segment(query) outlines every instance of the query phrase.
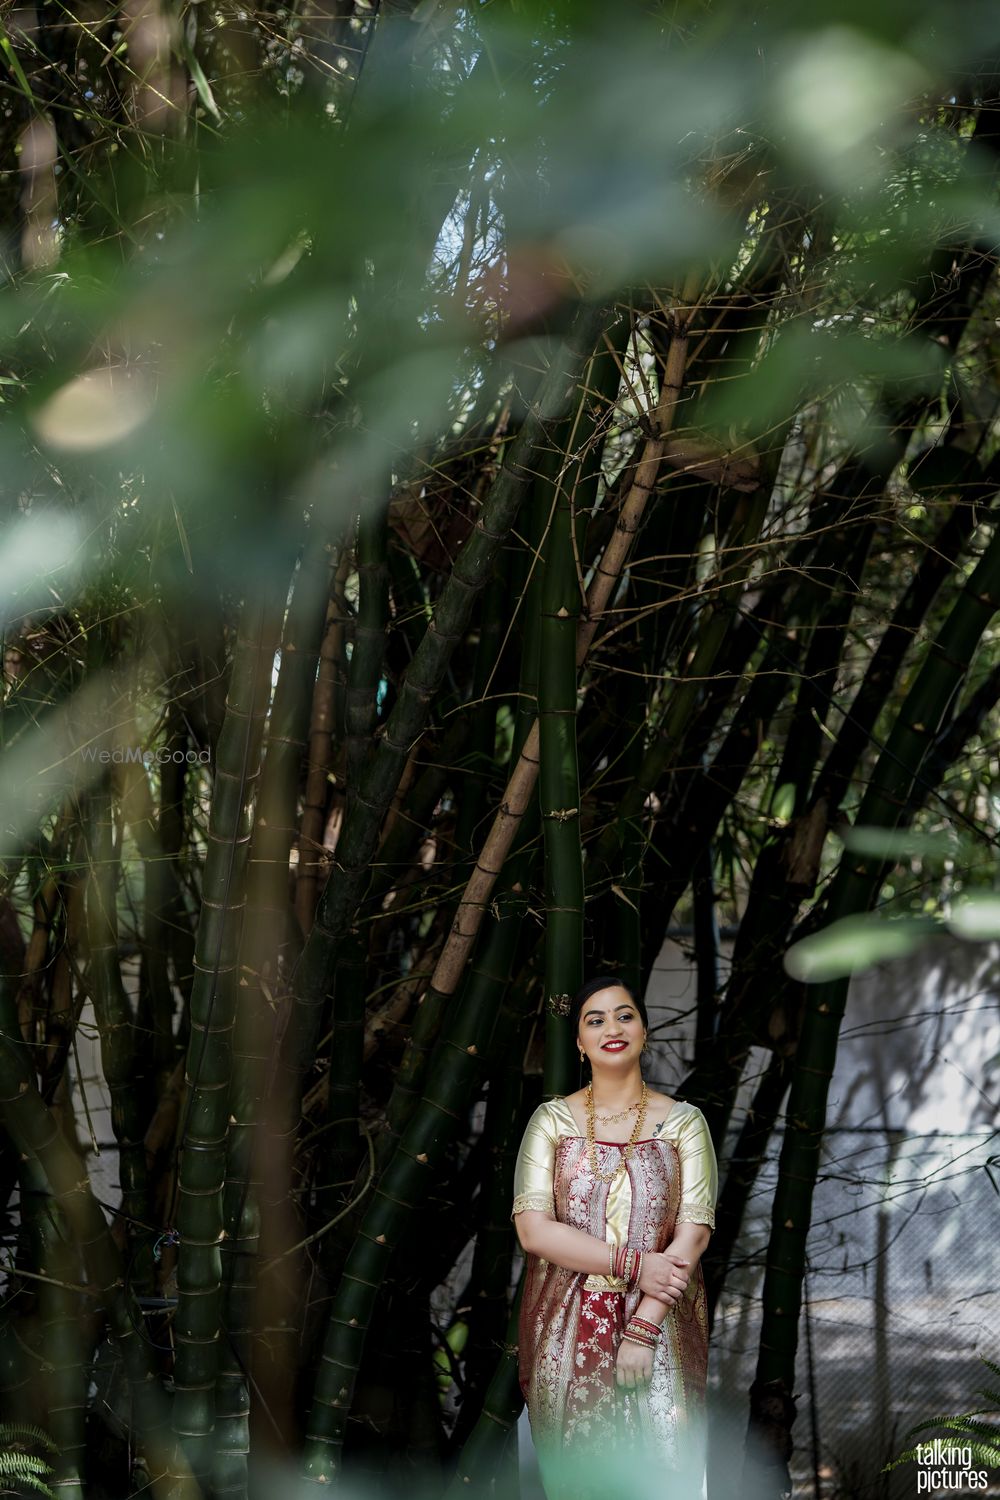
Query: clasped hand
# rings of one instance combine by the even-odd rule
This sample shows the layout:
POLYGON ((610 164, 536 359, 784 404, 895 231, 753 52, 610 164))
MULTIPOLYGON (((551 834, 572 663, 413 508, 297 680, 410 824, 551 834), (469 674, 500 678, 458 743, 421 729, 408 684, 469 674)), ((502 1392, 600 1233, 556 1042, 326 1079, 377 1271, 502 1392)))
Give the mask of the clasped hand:
POLYGON ((643 1293, 673 1304, 679 1302, 689 1282, 689 1261, 668 1251, 660 1252, 650 1251, 643 1253, 638 1286, 643 1293))

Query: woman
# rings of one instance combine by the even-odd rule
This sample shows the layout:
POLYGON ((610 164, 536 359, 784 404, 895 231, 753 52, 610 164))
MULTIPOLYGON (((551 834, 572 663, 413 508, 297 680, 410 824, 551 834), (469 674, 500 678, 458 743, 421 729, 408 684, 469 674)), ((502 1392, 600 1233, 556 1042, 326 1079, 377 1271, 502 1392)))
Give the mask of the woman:
POLYGON ((649 1022, 644 1005, 619 979, 599 976, 583 987, 570 1010, 581 1058, 590 1063, 591 1079, 584 1089, 541 1105, 528 1122, 517 1159, 512 1217, 528 1261, 519 1330, 519 1375, 549 1496, 564 1486, 554 1465, 582 1452, 606 1454, 624 1440, 653 1449, 659 1467, 686 1473, 684 1499, 703 1490, 704 1461, 701 1415, 707 1364, 707 1317, 700 1261, 714 1224, 717 1166, 710 1136, 701 1111, 646 1087, 639 1068, 649 1022))

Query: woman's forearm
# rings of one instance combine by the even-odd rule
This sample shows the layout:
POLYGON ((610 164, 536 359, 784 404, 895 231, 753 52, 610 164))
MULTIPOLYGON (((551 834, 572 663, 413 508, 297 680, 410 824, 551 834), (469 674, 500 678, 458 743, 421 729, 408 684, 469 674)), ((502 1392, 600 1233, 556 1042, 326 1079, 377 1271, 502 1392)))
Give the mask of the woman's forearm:
POLYGON ((517 1216, 517 1232, 522 1246, 526 1251, 567 1270, 592 1274, 609 1275, 610 1243, 569 1225, 549 1218, 540 1212, 529 1210, 517 1216))
MULTIPOLYGON (((710 1239, 710 1232, 706 1226, 685 1222, 677 1227, 674 1237, 664 1251, 688 1261, 689 1277, 693 1275, 710 1239)), ((645 1294, 637 1307, 635 1315, 661 1326, 669 1310, 669 1303, 645 1294)))

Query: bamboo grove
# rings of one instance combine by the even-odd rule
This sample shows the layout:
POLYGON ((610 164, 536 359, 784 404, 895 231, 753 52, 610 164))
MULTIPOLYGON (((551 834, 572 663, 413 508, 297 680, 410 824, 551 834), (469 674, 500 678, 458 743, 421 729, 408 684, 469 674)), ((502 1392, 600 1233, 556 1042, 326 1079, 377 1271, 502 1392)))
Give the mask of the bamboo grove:
POLYGON ((706 1265, 713 1304, 723 1295, 751 1191, 785 1118, 749 1419, 749 1452, 768 1496, 786 1490, 806 1241, 847 977, 807 984, 786 951, 876 909, 924 931, 929 901, 993 882, 990 782, 1000 675, 993 656, 999 596, 997 192, 1000 92, 987 20, 927 5, 869 22, 846 8, 742 18, 728 10, 337 2, 295 7, 17 7, 4 40, 3 506, 4 685, 0 789, 0 1196, 4 1209, 0 1407, 51 1436, 58 1492, 242 1498, 280 1461, 311 1490, 352 1476, 436 1475, 442 1487, 515 1485, 517 1257, 509 1212, 514 1153, 530 1109, 580 1082, 566 1004, 586 973, 615 972, 644 987, 669 933, 687 931, 697 978, 694 1052, 680 1093, 706 1111, 723 1163, 719 1224, 706 1265), (117 1194, 100 1196, 80 1046, 92 1041, 107 1090, 117 1194), (962 870, 902 843, 908 829, 962 839, 962 870), (720 985, 718 914, 737 930, 730 974, 720 985), (767 87, 742 65, 749 51, 772 59, 767 87), (832 57, 847 106, 822 93, 832 57), (756 1096, 744 1121, 733 1112, 748 1079, 756 1096))

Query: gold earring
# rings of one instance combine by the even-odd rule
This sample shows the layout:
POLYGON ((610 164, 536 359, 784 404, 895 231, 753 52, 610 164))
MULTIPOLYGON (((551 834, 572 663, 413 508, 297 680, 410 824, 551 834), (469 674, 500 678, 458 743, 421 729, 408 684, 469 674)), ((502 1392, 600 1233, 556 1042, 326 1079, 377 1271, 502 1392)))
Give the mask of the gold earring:
POLYGON ((649 1049, 648 1042, 644 1036, 644 1040, 642 1045, 641 1052, 646 1053, 649 1049))

